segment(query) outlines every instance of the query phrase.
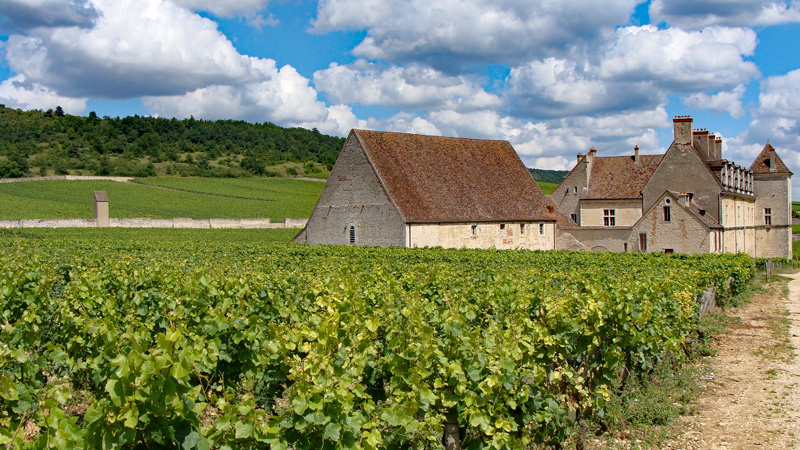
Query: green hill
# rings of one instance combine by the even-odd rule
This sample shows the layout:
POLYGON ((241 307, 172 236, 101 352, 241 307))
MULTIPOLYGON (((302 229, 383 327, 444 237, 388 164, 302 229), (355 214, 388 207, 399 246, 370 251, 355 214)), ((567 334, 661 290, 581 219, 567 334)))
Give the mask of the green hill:
POLYGON ((256 124, 230 120, 207 121, 190 118, 184 120, 134 116, 122 118, 98 118, 95 114, 85 117, 66 115, 59 108, 55 111, 22 111, 0 106, 0 178, 66 174, 131 176, 175 175, 215 177, 304 175, 309 176, 325 176, 332 166, 345 140, 300 128, 283 128, 270 123, 256 124))
POLYGON ((556 185, 560 184, 562 180, 570 171, 564 170, 553 170, 530 168, 528 169, 532 176, 537 182, 544 183, 551 183, 556 185))

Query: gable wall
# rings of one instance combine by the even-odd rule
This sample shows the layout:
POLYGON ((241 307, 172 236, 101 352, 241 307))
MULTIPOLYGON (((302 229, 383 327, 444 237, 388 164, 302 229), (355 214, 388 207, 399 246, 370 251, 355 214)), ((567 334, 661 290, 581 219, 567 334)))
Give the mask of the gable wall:
POLYGON ((657 205, 646 212, 641 219, 633 228, 628 240, 628 246, 631 251, 639 251, 639 233, 647 233, 647 253, 659 252, 663 253, 665 249, 671 249, 676 253, 684 253, 688 254, 713 252, 713 230, 709 230, 702 222, 683 206, 679 205, 674 197, 668 195, 664 198, 660 198, 657 205), (664 221, 663 212, 663 206, 667 206, 665 199, 670 199, 671 220, 668 222, 664 221))
POLYGON ((721 190, 715 176, 711 173, 692 146, 673 143, 648 182, 643 189, 643 210, 647 211, 668 190, 679 192, 689 192, 693 194, 692 203, 701 209, 705 210, 714 219, 719 220, 719 194, 721 190))
POLYGON ((349 227, 354 225, 356 232, 356 245, 381 246, 406 246, 405 224, 401 215, 392 203, 381 185, 378 177, 368 160, 356 137, 351 134, 341 152, 309 220, 305 233, 306 243, 313 244, 349 245, 349 227))
POLYGON ((587 184, 588 156, 583 158, 550 195, 561 211, 568 217, 572 214, 578 215, 579 225, 581 220, 580 215, 580 208, 579 204, 580 198, 585 188, 588 188, 587 184), (577 186, 577 195, 575 190, 577 186))

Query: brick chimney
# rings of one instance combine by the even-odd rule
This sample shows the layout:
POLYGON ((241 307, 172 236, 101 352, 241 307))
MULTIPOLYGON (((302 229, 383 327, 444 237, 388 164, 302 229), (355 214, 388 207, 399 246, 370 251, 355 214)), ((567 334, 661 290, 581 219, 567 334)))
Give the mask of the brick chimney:
POLYGON ((634 161, 635 163, 639 161, 639 148, 637 144, 634 148, 634 161))
POLYGON ((692 141, 693 119, 689 116, 677 116, 673 119, 674 127, 674 142, 677 144, 691 145, 692 141))

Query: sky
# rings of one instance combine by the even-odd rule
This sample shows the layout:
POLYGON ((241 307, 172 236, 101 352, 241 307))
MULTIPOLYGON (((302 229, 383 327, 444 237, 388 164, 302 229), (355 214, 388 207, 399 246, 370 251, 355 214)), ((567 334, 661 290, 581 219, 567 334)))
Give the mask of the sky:
MULTIPOLYGON (((383 130, 510 141, 528 167, 570 170, 578 154, 595 146, 600 156, 631 154, 636 144, 644 154, 663 153, 672 140, 672 118, 691 114, 695 128, 705 128, 723 138, 723 157, 747 168, 768 140, 792 171, 800 174, 800 0, 778 1, 742 0, 404 0, 0 0, 0 103, 13 108, 46 110, 60 105, 68 114, 109 116, 146 115, 165 117, 242 120, 317 129, 326 134, 345 136, 353 128, 383 130)), ((800 199, 800 182, 795 182, 794 197, 800 199)))

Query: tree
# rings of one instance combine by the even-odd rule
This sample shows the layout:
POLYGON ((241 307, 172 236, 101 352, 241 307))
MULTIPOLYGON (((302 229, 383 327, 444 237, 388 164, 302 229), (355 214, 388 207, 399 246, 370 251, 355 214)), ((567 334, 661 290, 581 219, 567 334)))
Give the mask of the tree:
POLYGON ((65 115, 65 114, 61 106, 57 106, 54 112, 54 115, 57 117, 64 117, 65 115))

